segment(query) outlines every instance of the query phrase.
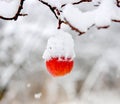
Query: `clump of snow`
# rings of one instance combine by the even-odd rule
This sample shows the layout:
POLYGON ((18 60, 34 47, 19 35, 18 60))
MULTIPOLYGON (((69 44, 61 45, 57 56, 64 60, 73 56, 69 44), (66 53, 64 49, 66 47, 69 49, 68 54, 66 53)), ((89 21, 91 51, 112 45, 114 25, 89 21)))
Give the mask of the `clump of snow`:
POLYGON ((69 23, 70 23, 74 26, 78 28, 81 32, 86 32, 89 27, 93 24, 94 24, 94 18, 92 18, 96 15, 94 13, 90 12, 82 13, 78 8, 73 6, 72 4, 68 4, 64 9, 63 11, 63 15, 65 18, 66 19, 67 19, 69 23))
POLYGON ((14 16, 16 14, 20 4, 20 0, 0 0, 0 16, 9 17, 9 18, 14 16))
POLYGON ((57 32, 56 30, 56 35, 53 36, 49 38, 47 45, 47 47, 43 55, 43 58, 46 60, 48 60, 52 57, 59 57, 59 58, 64 56, 65 58, 69 58, 73 59, 75 57, 74 46, 74 42, 71 35, 66 32, 62 31, 63 30, 58 30, 57 32))
POLYGON ((94 12, 96 12, 95 21, 96 26, 98 27, 101 26, 99 27, 105 26, 109 26, 111 23, 111 13, 113 8, 113 4, 114 4, 113 0, 102 0, 101 4, 97 10, 94 12))
POLYGON ((63 12, 62 14, 64 19, 68 21, 71 25, 78 29, 82 32, 86 32, 91 26, 96 25, 98 27, 107 27, 111 25, 111 21, 114 20, 118 20, 119 22, 120 18, 120 12, 119 7, 117 7, 115 3, 117 1, 113 0, 98 0, 98 1, 94 2, 96 1, 93 1, 93 4, 95 4, 97 2, 100 4, 99 5, 96 9, 89 11, 83 12, 77 7, 71 4, 68 4, 64 7, 63 12))
POLYGON ((40 98, 42 95, 42 93, 38 93, 34 94, 34 96, 35 99, 40 99, 40 98))
POLYGON ((12 0, 0 0, 0 1, 9 2, 14 1, 12 0))

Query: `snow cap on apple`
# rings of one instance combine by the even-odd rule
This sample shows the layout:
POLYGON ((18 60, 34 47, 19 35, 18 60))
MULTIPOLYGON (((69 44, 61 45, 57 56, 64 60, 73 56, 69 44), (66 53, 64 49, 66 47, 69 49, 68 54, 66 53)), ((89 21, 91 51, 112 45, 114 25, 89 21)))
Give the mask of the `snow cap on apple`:
POLYGON ((53 36, 48 39, 47 47, 43 55, 44 60, 45 58, 46 64, 46 65, 48 72, 54 76, 63 76, 71 72, 71 71, 73 67, 74 62, 73 60, 75 56, 74 47, 74 42, 71 35, 68 33, 61 30, 59 30, 55 33, 57 34, 53 36))

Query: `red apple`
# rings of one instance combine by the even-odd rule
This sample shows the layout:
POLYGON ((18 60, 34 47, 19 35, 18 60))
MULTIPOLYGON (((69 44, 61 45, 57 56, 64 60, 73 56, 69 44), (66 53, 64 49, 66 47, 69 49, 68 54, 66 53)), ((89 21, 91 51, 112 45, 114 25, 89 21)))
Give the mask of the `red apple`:
POLYGON ((59 76, 63 76, 71 72, 71 71, 73 67, 74 61, 70 59, 72 58, 70 58, 61 57, 60 60, 58 57, 55 57, 51 58, 52 59, 46 61, 46 66, 49 73, 55 77, 59 76))

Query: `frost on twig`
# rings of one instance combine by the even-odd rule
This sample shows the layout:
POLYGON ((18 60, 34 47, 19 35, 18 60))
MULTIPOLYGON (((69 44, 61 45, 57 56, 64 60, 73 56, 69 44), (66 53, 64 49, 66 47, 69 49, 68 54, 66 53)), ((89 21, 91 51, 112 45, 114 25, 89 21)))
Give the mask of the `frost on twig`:
POLYGON ((16 19, 20 16, 25 16, 28 14, 22 14, 21 11, 23 9, 23 5, 25 0, 0 0, 0 18, 4 20, 18 20, 16 19))
POLYGON ((58 29, 62 28, 61 27, 62 22, 63 23, 67 25, 73 30, 79 33, 79 34, 83 34, 84 33, 93 26, 95 26, 99 29, 104 28, 108 28, 111 24, 112 21, 116 22, 120 22, 120 8, 119 10, 120 4, 120 0, 55 0, 57 1, 52 0, 48 0, 44 1, 45 0, 38 0, 42 3, 49 7, 54 14, 58 20, 58 29), (93 6, 98 7, 90 11, 82 12, 79 7, 80 6, 75 6, 73 5, 78 5, 82 3, 84 3, 82 2, 93 3, 93 6), (94 3, 98 2, 97 3, 97 4, 94 3))

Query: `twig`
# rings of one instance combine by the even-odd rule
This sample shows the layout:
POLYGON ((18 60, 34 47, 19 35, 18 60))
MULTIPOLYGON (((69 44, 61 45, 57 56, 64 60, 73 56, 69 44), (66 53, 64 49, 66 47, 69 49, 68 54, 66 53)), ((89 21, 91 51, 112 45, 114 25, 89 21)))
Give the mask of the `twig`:
MULTIPOLYGON (((75 5, 79 4, 83 2, 91 2, 93 0, 80 0, 80 1, 72 3, 71 4, 75 5)), ((66 6, 66 4, 64 4, 60 7, 62 7, 66 6)))
POLYGON ((55 11, 56 7, 52 7, 51 5, 46 2, 42 0, 39 0, 40 2, 49 7, 49 8, 58 20, 58 17, 55 11))
POLYGON ((70 24, 69 20, 68 22, 67 19, 64 20, 67 22, 62 22, 65 24, 69 25, 71 29, 79 33, 79 36, 85 33, 85 32, 80 31, 79 29, 75 27, 71 24, 70 24))

